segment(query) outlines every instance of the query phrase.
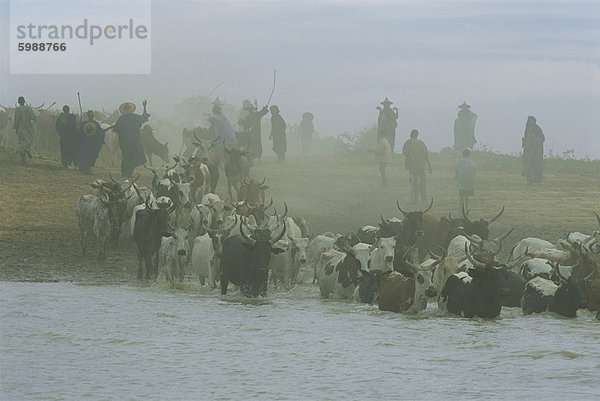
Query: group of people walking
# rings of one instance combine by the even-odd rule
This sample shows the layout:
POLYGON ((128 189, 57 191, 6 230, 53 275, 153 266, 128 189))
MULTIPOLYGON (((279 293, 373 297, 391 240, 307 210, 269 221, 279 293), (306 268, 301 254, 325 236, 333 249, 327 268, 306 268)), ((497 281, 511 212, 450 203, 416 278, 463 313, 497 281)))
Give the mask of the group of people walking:
MULTIPOLYGON (((468 212, 470 204, 469 198, 474 195, 476 179, 476 164, 471 158, 471 151, 476 142, 474 130, 477 116, 466 102, 457 107, 460 109, 454 123, 454 149, 462 153, 462 157, 457 163, 455 170, 455 177, 459 193, 459 210, 463 209, 468 212)), ((408 171, 410 190, 410 201, 426 200, 426 167, 431 175, 432 169, 428 156, 428 150, 426 144, 418 138, 419 130, 413 129, 410 133, 410 138, 403 144, 402 151, 405 167, 408 171)), ((377 128, 377 148, 371 151, 375 153, 378 161, 383 187, 388 186, 385 171, 387 165, 391 163, 394 150, 398 113, 398 107, 391 108, 392 103, 387 97, 380 103, 382 107, 377 107, 379 114, 377 128)), ((540 184, 543 176, 543 145, 545 138, 541 129, 537 124, 534 116, 528 116, 525 132, 522 141, 523 154, 522 161, 522 174, 529 184, 540 184)))

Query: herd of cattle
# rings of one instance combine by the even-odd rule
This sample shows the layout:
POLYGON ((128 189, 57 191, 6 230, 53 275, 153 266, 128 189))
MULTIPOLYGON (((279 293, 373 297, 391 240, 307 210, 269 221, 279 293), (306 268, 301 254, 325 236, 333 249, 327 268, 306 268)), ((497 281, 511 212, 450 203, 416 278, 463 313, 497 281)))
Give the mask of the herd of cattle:
MULTIPOLYGON (((317 282, 322 296, 375 304, 382 310, 398 312, 418 312, 426 308, 429 299, 436 298, 439 308, 452 314, 468 317, 496 318, 503 307, 522 307, 524 314, 549 311, 574 318, 578 309, 598 310, 600 303, 600 237, 597 230, 591 234, 574 232, 555 243, 536 238, 525 238, 515 244, 506 263, 502 263, 496 258, 511 230, 496 238, 489 238, 489 226, 503 214, 504 207, 491 219, 473 220, 464 210, 461 217, 446 216, 436 217, 429 213, 434 201, 425 210, 405 211, 397 201, 401 218, 382 218, 378 224, 360 227, 355 233, 311 235, 305 218, 289 216, 286 203, 282 215, 273 208, 273 199, 265 203, 266 183, 249 178, 249 164, 243 151, 225 146, 222 161, 214 150, 217 141, 196 139, 196 152, 187 157, 175 157, 175 165, 150 168, 154 175, 150 188, 138 186, 135 180, 119 182, 111 176, 109 181, 97 180, 91 184, 92 193, 82 196, 76 206, 82 252, 85 256, 89 233, 97 239, 100 259, 105 257, 108 242, 113 241, 116 247, 124 225, 124 234, 134 239, 138 255, 138 279, 154 280, 162 274, 174 288, 184 280, 186 269, 192 269, 202 284, 214 288, 220 282, 221 294, 226 294, 230 283, 237 285, 245 296, 266 296, 268 283, 285 288, 303 284, 308 271, 313 274, 313 285, 317 282), (214 193, 220 168, 226 172, 229 196, 224 200, 214 193)), ((594 213, 600 226, 600 216, 594 213)))

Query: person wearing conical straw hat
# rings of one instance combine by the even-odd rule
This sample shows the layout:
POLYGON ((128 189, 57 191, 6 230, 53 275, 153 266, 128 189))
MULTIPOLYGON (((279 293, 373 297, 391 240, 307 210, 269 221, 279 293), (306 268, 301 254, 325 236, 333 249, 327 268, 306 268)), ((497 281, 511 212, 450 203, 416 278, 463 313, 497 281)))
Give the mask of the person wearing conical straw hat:
POLYGON ((454 149, 461 152, 466 149, 471 149, 477 141, 475 140, 474 131, 477 115, 469 109, 472 107, 464 102, 458 107, 460 110, 454 124, 454 149))
POLYGON ((387 139, 393 153, 395 145, 395 139, 398 115, 398 110, 396 107, 392 109, 390 105, 394 103, 392 102, 387 97, 380 103, 384 108, 378 107, 376 108, 381 111, 379 112, 377 131, 378 137, 384 137, 387 139))
POLYGON ((123 177, 132 177, 134 169, 139 166, 144 164, 146 161, 140 129, 150 116, 147 112, 147 101, 143 99, 143 114, 134 114, 136 107, 134 103, 126 102, 119 106, 119 111, 121 115, 112 129, 119 135, 119 143, 122 153, 121 173, 123 177))
POLYGON ((92 175, 91 169, 94 165, 98 157, 101 148, 104 143, 105 135, 105 131, 98 122, 94 120, 94 112, 90 110, 87 113, 87 120, 80 125, 79 131, 80 143, 78 151, 76 153, 78 160, 78 167, 81 173, 92 175))

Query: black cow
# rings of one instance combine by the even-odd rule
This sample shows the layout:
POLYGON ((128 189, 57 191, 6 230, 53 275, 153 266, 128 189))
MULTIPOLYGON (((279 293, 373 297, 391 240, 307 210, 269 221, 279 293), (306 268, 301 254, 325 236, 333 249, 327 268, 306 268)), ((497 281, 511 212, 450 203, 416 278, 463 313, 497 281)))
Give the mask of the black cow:
POLYGON ((566 317, 576 317, 576 313, 578 309, 582 309, 587 307, 587 300, 584 280, 572 278, 573 277, 565 278, 561 273, 558 264, 554 264, 554 271, 558 276, 561 283, 557 286, 552 281, 539 277, 535 277, 526 284, 521 303, 523 314, 528 315, 532 313, 540 313, 547 310, 566 317))
POLYGON ((423 215, 429 211, 433 205, 433 197, 429 207, 423 211, 415 211, 407 212, 402 209, 397 199, 397 207, 402 213, 404 217, 400 226, 394 226, 394 230, 400 230, 394 234, 396 238, 396 256, 394 259, 394 270, 399 271, 410 271, 412 267, 405 264, 403 256, 409 248, 417 243, 419 261, 416 263, 418 264, 425 259, 428 249, 423 246, 419 246, 418 240, 424 236, 423 227, 423 215))
POLYGON ((500 297, 500 302, 502 306, 511 307, 520 307, 522 295, 526 285, 527 281, 523 276, 516 273, 507 269, 506 266, 501 266, 500 270, 504 280, 506 291, 507 292, 500 297))
POLYGON ((273 247, 273 245, 282 238, 286 231, 285 221, 284 219, 282 231, 276 239, 271 239, 271 232, 269 228, 262 226, 252 230, 246 226, 252 232, 249 237, 244 231, 244 221, 240 222, 240 235, 231 236, 224 241, 223 246, 221 260, 221 295, 227 294, 228 283, 231 282, 239 286, 243 294, 248 297, 254 297, 259 295, 266 296, 268 269, 272 252, 278 254, 284 252, 283 249, 273 247))
POLYGON ((144 275, 142 261, 144 261, 146 269, 145 276, 146 279, 152 279, 156 278, 158 271, 158 252, 161 245, 163 234, 169 231, 169 211, 167 208, 172 205, 170 204, 158 209, 152 209, 149 204, 150 196, 147 196, 145 203, 145 209, 137 210, 133 234, 134 239, 138 252, 138 259, 139 263, 138 267, 137 278, 141 280, 144 275))
POLYGON ((505 278, 502 270, 503 266, 492 263, 485 264, 478 261, 473 258, 469 251, 468 246, 465 246, 465 252, 474 267, 465 273, 458 273, 449 277, 441 293, 442 301, 446 306, 448 312, 470 318, 476 316, 482 318, 495 318, 500 314, 502 305, 501 300, 508 293, 508 289, 505 286, 505 278))
POLYGON ((382 270, 374 270, 370 271, 361 270, 361 276, 358 280, 354 295, 354 300, 357 302, 373 304, 377 301, 380 285, 382 274, 382 270))

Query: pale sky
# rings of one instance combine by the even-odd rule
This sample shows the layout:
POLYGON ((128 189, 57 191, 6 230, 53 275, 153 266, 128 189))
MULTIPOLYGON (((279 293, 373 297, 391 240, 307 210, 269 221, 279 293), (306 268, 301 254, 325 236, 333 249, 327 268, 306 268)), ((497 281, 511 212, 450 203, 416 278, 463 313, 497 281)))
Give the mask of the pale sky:
POLYGON ((226 82, 213 94, 240 108, 243 99, 258 99, 259 104, 266 102, 272 86, 273 68, 277 69, 277 82, 272 104, 277 104, 288 124, 297 122, 304 111, 314 112, 316 129, 323 135, 354 133, 377 122, 377 105, 387 96, 399 109, 397 144, 407 137, 412 128, 419 128, 421 138, 435 151, 453 142, 453 121, 461 103, 466 100, 478 116, 476 139, 488 148, 504 152, 519 152, 527 115, 535 115, 546 136, 546 148, 558 153, 573 148, 578 156, 600 157, 600 1, 335 1, 248 1, 238 2, 192 1, 152 1, 152 74, 146 75, 9 75, 9 0, 0 0, 0 104, 13 105, 20 94, 33 104, 51 103, 76 105, 76 91, 81 92, 87 107, 115 109, 122 101, 148 99, 150 111, 159 116, 172 115, 172 106, 187 97, 207 94, 220 82, 226 82))

